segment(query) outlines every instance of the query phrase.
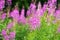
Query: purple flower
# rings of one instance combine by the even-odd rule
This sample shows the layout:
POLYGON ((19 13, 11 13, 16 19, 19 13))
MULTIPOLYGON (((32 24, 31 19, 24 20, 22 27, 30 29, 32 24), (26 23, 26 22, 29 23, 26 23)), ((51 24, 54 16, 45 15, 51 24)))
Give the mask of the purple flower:
POLYGON ((2 31, 2 35, 5 36, 7 35, 6 30, 3 29, 2 31))
POLYGON ((48 13, 49 15, 53 15, 55 12, 55 8, 48 8, 48 13))
POLYGON ((42 8, 41 7, 41 3, 39 1, 38 6, 38 7, 36 11, 36 16, 41 16, 40 13, 42 8))
POLYGON ((40 11, 40 16, 43 16, 44 14, 44 12, 42 8, 40 11))
POLYGON ((50 2, 49 7, 52 8, 53 6, 52 2, 51 4, 50 2))
POLYGON ((57 2, 57 0, 47 0, 49 1, 47 2, 51 1, 52 4, 53 2, 53 4, 57 2))
POLYGON ((24 11, 25 13, 24 7, 21 11, 21 15, 19 16, 24 16, 24 11))
POLYGON ((12 18, 17 20, 18 22, 19 18, 19 13, 18 9, 15 8, 11 13, 12 14, 10 14, 12 18))
POLYGON ((2 9, 6 6, 4 6, 5 4, 5 0, 0 0, 0 10, 4 10, 2 9))
POLYGON ((35 14, 36 10, 36 5, 33 3, 31 3, 30 8, 30 12, 33 14, 35 14))
POLYGON ((4 36, 4 38, 5 40, 9 40, 9 36, 7 35, 8 36, 4 36))
POLYGON ((21 11, 21 13, 19 21, 20 22, 24 24, 26 23, 26 20, 24 16, 24 10, 25 12, 24 7, 21 11))
POLYGON ((9 34, 10 38, 15 38, 15 32, 10 32, 10 36, 9 34))
POLYGON ((40 16, 39 17, 43 16, 44 12, 43 9, 37 9, 36 12, 36 16, 40 16))
POLYGON ((4 20, 6 17, 6 13, 4 13, 1 15, 1 19, 4 20))
POLYGON ((50 4, 51 2, 51 0, 47 0, 49 1, 46 3, 50 4))
POLYGON ((60 10, 56 10, 55 14, 54 15, 58 21, 59 19, 60 21, 60 10))
POLYGON ((41 9, 41 3, 39 1, 38 5, 38 9, 41 9))
POLYGON ((11 29, 13 26, 13 22, 11 22, 7 25, 7 29, 11 29))
POLYGON ((28 17, 31 13, 29 8, 27 11, 27 15, 28 17))
POLYGON ((33 28, 33 30, 40 26, 40 22, 39 18, 35 17, 31 17, 28 21, 28 22, 30 26, 32 30, 33 28))
POLYGON ((44 12, 47 10, 48 6, 47 4, 44 4, 42 9, 43 9, 44 12))
POLYGON ((54 3, 58 1, 57 0, 51 0, 53 4, 54 3))

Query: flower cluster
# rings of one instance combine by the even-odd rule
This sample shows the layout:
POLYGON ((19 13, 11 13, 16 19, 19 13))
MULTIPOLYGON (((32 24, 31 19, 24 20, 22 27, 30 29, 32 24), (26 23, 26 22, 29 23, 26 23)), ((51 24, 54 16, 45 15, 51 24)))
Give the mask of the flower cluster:
POLYGON ((13 40, 15 37, 15 32, 11 32, 8 34, 7 35, 7 31, 3 29, 2 32, 2 34, 4 38, 4 40, 13 40))
POLYGON ((5 0, 0 0, 0 11, 4 9, 3 8, 5 7, 5 0))
MULTIPOLYGON (((12 28, 15 28, 15 25, 18 24, 22 23, 24 26, 24 24, 28 24, 30 29, 30 30, 34 30, 40 27, 41 27, 41 18, 46 16, 44 16, 47 12, 46 19, 47 20, 50 22, 54 21, 55 20, 57 22, 58 19, 60 22, 60 10, 56 10, 56 1, 58 0, 48 0, 48 2, 46 4, 45 2, 42 8, 40 1, 36 7, 35 3, 31 3, 29 7, 28 8, 27 12, 26 13, 27 17, 25 17, 25 11, 24 6, 21 11, 20 13, 20 11, 18 7, 18 6, 15 5, 15 6, 13 10, 9 11, 9 17, 6 16, 8 16, 6 12, 5 14, 4 11, 3 12, 1 15, 1 19, 4 20, 6 19, 4 18, 8 18, 11 17, 12 21, 13 22, 8 23, 6 29, 3 29, 2 32, 3 38, 6 40, 13 40, 14 39, 16 34, 15 29, 12 28), (50 21, 51 20, 50 17, 51 16, 55 17, 55 19, 54 20, 50 21), (13 31, 8 31, 12 29, 13 29, 13 31), (49 16, 49 17, 48 18, 48 16, 49 16)), ((3 9, 5 4, 5 0, 0 0, 0 10, 4 10, 3 9)), ((11 5, 12 4, 12 0, 7 0, 8 5, 11 5)), ((48 23, 48 22, 47 21, 47 23, 48 23)), ((59 29, 59 31, 60 31, 60 30, 59 29)))

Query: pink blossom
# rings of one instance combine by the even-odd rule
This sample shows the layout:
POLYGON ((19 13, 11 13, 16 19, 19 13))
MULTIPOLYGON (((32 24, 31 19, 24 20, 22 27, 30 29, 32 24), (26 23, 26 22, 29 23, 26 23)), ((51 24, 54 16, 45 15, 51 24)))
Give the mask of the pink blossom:
POLYGON ((35 14, 36 10, 36 5, 33 3, 31 3, 30 8, 30 12, 33 14, 35 14))
POLYGON ((55 12, 55 8, 48 8, 48 13, 49 15, 52 14, 52 16, 55 12))
POLYGON ((6 13, 4 13, 1 15, 1 19, 4 20, 6 17, 6 13))
POLYGON ((42 9, 43 9, 44 12, 47 10, 48 6, 47 4, 44 4, 42 9))
POLYGON ((52 3, 51 2, 51 0, 48 0, 48 4, 52 3))
POLYGON ((13 22, 11 22, 7 25, 7 29, 11 29, 13 26, 13 22))
POLYGON ((3 29, 2 31, 2 35, 5 36, 7 35, 6 30, 3 29))
POLYGON ((41 3, 39 1, 38 5, 38 9, 41 9, 41 3))
POLYGON ((5 6, 5 0, 0 0, 0 10, 4 10, 3 9, 5 6))
POLYGON ((60 10, 56 10, 55 14, 54 15, 58 21, 59 19, 60 21, 60 10))
POLYGON ((35 29, 40 26, 40 22, 39 18, 35 17, 31 17, 28 21, 29 25, 30 25, 31 29, 35 29))
POLYGON ((10 13, 11 17, 13 17, 14 20, 15 18, 18 22, 19 18, 19 10, 15 8, 11 13, 11 15, 10 13))
POLYGON ((53 4, 54 3, 58 1, 57 0, 51 0, 53 4))
POLYGON ((9 36, 7 35, 8 36, 4 36, 4 38, 5 40, 9 40, 9 36))
POLYGON ((27 15, 28 17, 31 13, 29 8, 27 11, 27 15))
POLYGON ((15 32, 10 32, 10 36, 9 34, 10 38, 15 38, 15 32))
POLYGON ((41 17, 40 13, 42 8, 41 7, 41 3, 39 1, 38 6, 38 7, 36 11, 36 16, 40 16, 41 17))
POLYGON ((36 16, 42 17, 44 13, 43 9, 37 9, 36 12, 36 16))
POLYGON ((19 21, 20 22, 24 24, 26 23, 26 20, 24 16, 24 10, 25 12, 24 7, 21 11, 21 13, 19 21))

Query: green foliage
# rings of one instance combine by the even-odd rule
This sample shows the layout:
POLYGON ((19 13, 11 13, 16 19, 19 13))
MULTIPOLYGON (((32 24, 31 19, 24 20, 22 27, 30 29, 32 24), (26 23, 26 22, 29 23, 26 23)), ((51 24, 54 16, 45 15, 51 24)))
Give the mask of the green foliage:
MULTIPOLYGON (((56 33, 57 31, 58 25, 54 23, 53 25, 52 21, 48 26, 48 22, 46 22, 46 13, 45 16, 44 15, 41 19, 41 25, 39 29, 34 30, 30 31, 32 30, 29 30, 29 25, 27 23, 26 25, 22 24, 16 24, 15 28, 16 34, 15 40, 60 40, 60 33, 56 33)), ((0 22, 0 33, 2 29, 5 28, 6 28, 7 24, 12 21, 10 20, 12 19, 6 18, 4 22, 0 22)))
POLYGON ((1 33, 2 29, 5 29, 8 23, 12 21, 11 20, 10 18, 6 18, 5 20, 0 20, 0 31, 1 33))
POLYGON ((28 32, 29 32, 28 25, 26 25, 20 24, 19 27, 17 23, 16 30, 16 38, 14 39, 19 40, 25 40, 25 38, 28 32))

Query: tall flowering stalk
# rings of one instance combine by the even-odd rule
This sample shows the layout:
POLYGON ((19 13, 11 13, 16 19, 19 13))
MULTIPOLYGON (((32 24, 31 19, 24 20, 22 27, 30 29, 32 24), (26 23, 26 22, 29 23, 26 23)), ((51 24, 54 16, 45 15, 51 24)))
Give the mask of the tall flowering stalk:
POLYGON ((4 30, 2 30, 2 35, 4 39, 5 40, 14 40, 15 38, 15 32, 11 32, 8 34, 7 30, 2 29, 4 30))
POLYGON ((1 14, 4 12, 2 11, 5 6, 5 0, 0 0, 0 21, 1 19, 1 14))
MULTIPOLYGON (((15 5, 14 9, 10 12, 10 7, 9 8, 8 10, 7 13, 10 13, 8 14, 9 17, 12 17, 13 20, 11 22, 8 22, 8 24, 6 25, 7 26, 6 29, 4 29, 2 30, 2 36, 3 36, 4 40, 14 40, 15 38, 16 37, 19 38, 19 40, 21 39, 21 40, 27 40, 25 38, 26 38, 30 40, 32 39, 32 40, 36 39, 37 36, 39 37, 37 39, 40 40, 41 35, 40 34, 43 34, 42 36, 43 36, 43 39, 41 38, 43 40, 43 39, 47 38, 47 39, 51 39, 49 38, 51 36, 53 38, 54 35, 56 34, 53 34, 53 36, 52 35, 50 35, 50 33, 55 33, 55 31, 54 31, 55 29, 54 29, 55 27, 57 28, 56 26, 58 26, 56 25, 56 22, 54 22, 54 24, 52 22, 53 20, 52 20, 52 17, 55 17, 55 19, 54 20, 60 22, 60 10, 55 10, 56 9, 56 5, 55 5, 56 0, 48 0, 48 2, 44 4, 43 7, 41 7, 41 3, 39 2, 37 6, 35 5, 35 3, 31 3, 26 13, 27 14, 27 17, 25 17, 25 10, 23 5, 23 8, 22 8, 21 13, 19 12, 19 9, 18 9, 18 4, 15 5), (23 25, 28 24, 29 27, 28 29, 30 29, 29 32, 25 34, 28 34, 28 35, 24 35, 26 31, 27 32, 28 31, 26 27, 26 30, 25 30, 25 27, 23 27, 23 25), (16 26, 19 23, 22 23, 21 25, 16 26), (16 36, 16 32, 19 37, 16 36), (23 35, 20 35, 20 36, 18 35, 18 33, 23 35), (34 31, 30 32, 31 30, 34 30, 34 31), (39 31, 35 29, 38 29, 39 28, 39 31), (15 28, 17 28, 17 32, 15 28), (51 25, 53 28, 51 28, 51 25), (33 37, 31 37, 33 35, 33 37), (46 35, 48 35, 47 37, 46 35), (31 37, 31 39, 29 39, 31 37), (41 27, 41 30, 40 30, 41 27), (53 15, 51 16, 51 15, 53 15), (43 19, 41 20, 41 19, 43 19), (22 24, 24 24, 22 25, 22 24), (51 24, 49 25, 49 24, 51 24), (45 26, 45 25, 47 25, 45 26), (18 27, 18 26, 20 26, 18 27), (20 28, 22 28, 20 29, 20 28), (18 31, 20 31, 18 32, 18 31), (49 33, 47 34, 47 33, 49 33), (19 13, 20 13, 20 14, 19 13), (53 26, 52 25, 53 25, 53 26), (15 26, 16 26, 16 27, 15 26), (48 28, 49 28, 49 29, 48 28), (52 30, 52 31, 51 31, 52 30), (43 32, 44 31, 44 32, 43 32), (37 34, 38 33, 38 34, 37 34), (46 34, 46 35, 45 35, 46 34), (49 34, 49 35, 48 34, 49 34)), ((4 20, 6 17, 7 14, 6 13, 1 14, 1 18, 4 20)), ((7 0, 8 6, 11 6, 12 4, 11 2, 12 0, 7 0)), ((60 27, 57 29, 58 32, 60 32, 60 27)), ((58 25, 60 25, 60 23, 58 25)), ((3 10, 3 7, 2 10, 3 10)), ((7 17, 9 19, 8 17, 7 17)), ((55 37, 55 38, 57 38, 55 37)), ((33 1, 34 1, 34 0, 33 1)), ((3 25, 4 25, 4 24, 3 25)), ((17 40, 17 39, 16 40, 17 40)))
POLYGON ((10 17, 10 9, 12 4, 12 0, 6 0, 7 8, 7 17, 10 17))
POLYGON ((42 8, 44 12, 47 10, 48 6, 49 5, 45 3, 43 6, 43 8, 42 8))
POLYGON ((5 36, 7 35, 6 30, 3 29, 2 31, 2 35, 5 36))
POLYGON ((30 8, 28 8, 27 12, 27 16, 30 16, 31 14, 30 8))
POLYGON ((10 35, 10 40, 14 40, 15 38, 16 33, 14 32, 10 32, 9 37, 10 35))
POLYGON ((2 21, 4 21, 4 20, 6 17, 6 13, 2 13, 1 16, 2 21))
POLYGON ((7 25, 7 29, 9 29, 13 28, 13 22, 11 22, 7 25))
POLYGON ((7 31, 3 29, 2 31, 2 35, 4 39, 5 40, 9 40, 9 38, 7 34, 7 31))
POLYGON ((23 7, 21 11, 20 20, 19 18, 20 23, 21 23, 25 24, 26 23, 26 19, 24 15, 25 15, 24 11, 25 13, 24 7, 23 7))
POLYGON ((31 3, 27 11, 27 16, 30 16, 36 14, 36 7, 35 3, 31 3))
POLYGON ((40 20, 38 16, 33 16, 35 15, 31 16, 28 20, 28 24, 30 25, 30 29, 32 30, 36 30, 34 29, 39 28, 40 24, 40 20))
POLYGON ((41 6, 41 3, 39 1, 38 6, 36 10, 36 14, 35 15, 40 17, 43 16, 44 12, 41 6))
POLYGON ((2 35, 4 39, 5 40, 14 40, 15 39, 15 35, 16 33, 13 28, 14 28, 13 25, 14 27, 13 22, 9 22, 11 23, 8 23, 7 27, 4 31, 4 28, 2 31, 2 35), (12 31, 8 31, 12 29, 13 29, 12 31))
POLYGON ((36 10, 36 6, 35 3, 31 3, 30 6, 30 12, 33 14, 35 14, 36 10))
POLYGON ((54 14, 56 22, 59 24, 60 27, 60 10, 56 10, 56 11, 54 14))
POLYGON ((0 0, 0 11, 4 9, 3 8, 5 7, 5 0, 0 0))
POLYGON ((18 6, 16 5, 12 12, 11 11, 10 15, 13 19, 13 21, 18 22, 19 18, 19 13, 18 6))
POLYGON ((49 15, 53 15, 55 13, 56 7, 55 5, 51 4, 50 6, 49 4, 48 13, 49 15))

